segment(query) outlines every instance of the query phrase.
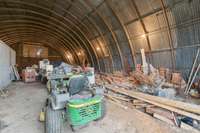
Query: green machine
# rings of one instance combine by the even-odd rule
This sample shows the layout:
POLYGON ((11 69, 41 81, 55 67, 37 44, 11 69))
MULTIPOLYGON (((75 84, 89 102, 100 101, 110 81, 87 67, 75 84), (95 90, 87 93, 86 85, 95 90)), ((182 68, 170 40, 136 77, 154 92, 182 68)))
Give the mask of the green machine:
POLYGON ((102 119, 105 114, 105 104, 103 95, 104 91, 104 88, 100 86, 91 85, 88 79, 87 74, 81 73, 83 74, 74 74, 62 75, 57 75, 57 77, 51 78, 50 96, 49 96, 47 100, 46 117, 46 123, 45 125, 46 133, 62 133, 67 124, 70 125, 73 131, 80 128, 81 127, 86 125, 92 121, 102 119))
POLYGON ((65 73, 59 74, 51 74, 47 76, 47 81, 48 79, 47 84, 47 88, 49 93, 52 93, 50 92, 54 89, 60 89, 64 87, 65 89, 69 81, 70 76, 71 77, 76 75, 75 74, 71 72, 72 73, 63 74, 65 73))

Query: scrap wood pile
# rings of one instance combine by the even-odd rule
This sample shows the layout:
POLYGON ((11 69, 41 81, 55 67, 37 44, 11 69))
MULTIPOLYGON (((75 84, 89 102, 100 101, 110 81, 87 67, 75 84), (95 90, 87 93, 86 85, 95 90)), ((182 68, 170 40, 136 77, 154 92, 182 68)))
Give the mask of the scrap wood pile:
MULTIPOLYGON (((146 59, 144 49, 141 49, 142 64, 137 64, 135 71, 126 75, 120 72, 118 72, 111 74, 100 73, 96 75, 96 80, 97 84, 103 84, 107 90, 105 96, 113 103, 119 105, 125 109, 129 108, 136 108, 142 110, 142 111, 151 115, 156 118, 176 126, 192 130, 192 132, 199 132, 200 128, 200 105, 192 104, 178 100, 176 99, 180 99, 181 94, 185 95, 189 92, 193 82, 200 68, 200 65, 196 65, 197 60, 200 50, 198 49, 197 55, 189 77, 189 81, 187 85, 180 72, 174 72, 167 68, 162 68, 156 69, 150 64, 146 62, 146 59), (194 71, 195 66, 198 68, 194 71), (176 97, 178 93, 179 97, 176 97)), ((200 80, 199 84, 194 86, 200 86, 200 80)))
POLYGON ((151 94, 165 95, 166 93, 166 97, 170 98, 176 95, 177 92, 183 92, 185 87, 186 87, 186 83, 183 78, 182 79, 181 73, 177 72, 172 73, 169 69, 161 68, 159 70, 155 69, 152 65, 150 65, 148 74, 144 74, 141 70, 137 70, 133 72, 128 75, 124 75, 120 72, 117 72, 112 74, 102 73, 96 74, 96 82, 100 84, 110 85, 127 88, 128 89, 135 89, 139 91, 151 94))
POLYGON ((100 73, 96 75, 96 82, 99 84, 104 84, 106 90, 105 96, 111 102, 120 106, 125 109, 130 108, 135 108, 141 110, 146 113, 156 118, 166 122, 173 125, 183 128, 192 130, 194 132, 199 132, 200 126, 200 106, 198 105, 177 101, 176 98, 177 92, 184 92, 185 86, 186 88, 186 83, 179 72, 171 72, 169 69, 161 68, 158 70, 150 66, 150 70, 149 70, 148 74, 144 74, 142 70, 137 70, 131 73, 128 76, 118 72, 111 74, 100 73))
POLYGON ((137 81, 132 77, 125 77, 122 73, 118 72, 117 72, 113 74, 100 73, 95 75, 96 78, 96 82, 100 84, 111 84, 113 85, 126 87, 130 88, 134 87, 134 85, 138 83, 136 83, 137 81))

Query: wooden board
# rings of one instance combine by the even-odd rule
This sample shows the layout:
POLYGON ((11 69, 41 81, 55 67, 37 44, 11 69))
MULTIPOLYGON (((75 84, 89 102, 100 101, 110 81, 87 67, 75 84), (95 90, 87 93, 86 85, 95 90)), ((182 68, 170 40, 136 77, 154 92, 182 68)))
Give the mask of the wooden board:
MULTIPOLYGON (((160 98, 154 96, 150 96, 153 98, 149 100, 149 99, 144 96, 148 96, 147 97, 151 95, 149 95, 137 92, 129 91, 122 89, 114 89, 110 87, 107 86, 107 89, 111 90, 115 92, 123 94, 129 96, 133 98, 136 98, 152 104, 165 109, 175 112, 182 115, 190 117, 197 120, 200 120, 200 116, 196 114, 190 112, 184 111, 188 108, 186 107, 183 111, 183 109, 176 108, 176 105, 175 103, 173 106, 166 105, 164 105, 169 103, 166 103, 162 101, 161 102, 163 103, 158 103, 160 102, 156 101, 160 98), (153 99, 155 99, 157 100, 153 101, 153 99), (139 95, 136 94, 141 94, 139 95), (159 98, 157 99, 155 98, 159 98), (173 107, 174 105, 175 107, 173 107)), ((194 112, 198 112, 200 111, 195 109, 194 112)), ((179 103, 183 103, 184 104, 183 102, 179 102, 179 103)), ((190 110, 191 110, 190 106, 189 109, 190 110)), ((175 100, 174 102, 176 102, 175 100)), ((188 105, 190 105, 189 103, 188 105)))
POLYGON ((173 120, 174 118, 173 114, 169 111, 158 107, 154 107, 152 108, 151 106, 150 108, 146 108, 146 112, 152 114, 154 114, 155 113, 165 117, 169 119, 173 120))
POLYGON ((106 87, 110 90, 117 92, 119 92, 128 96, 132 96, 131 97, 139 99, 144 101, 145 98, 145 101, 150 101, 158 103, 169 106, 184 110, 190 112, 198 114, 200 114, 200 106, 198 105, 196 105, 192 104, 179 101, 177 101, 173 100, 160 97, 156 96, 154 96, 146 94, 139 92, 131 91, 123 89, 119 88, 121 89, 115 89, 110 87, 106 87))
POLYGON ((169 124, 172 125, 174 125, 174 122, 171 120, 158 114, 154 113, 153 116, 154 117, 169 124))

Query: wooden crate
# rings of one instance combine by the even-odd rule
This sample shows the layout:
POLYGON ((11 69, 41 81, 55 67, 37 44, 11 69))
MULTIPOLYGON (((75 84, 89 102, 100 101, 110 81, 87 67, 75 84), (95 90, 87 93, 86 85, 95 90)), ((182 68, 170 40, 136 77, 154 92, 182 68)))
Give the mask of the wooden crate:
POLYGON ((27 83, 30 82, 35 82, 36 80, 36 74, 35 69, 24 69, 22 72, 22 77, 23 81, 27 83))

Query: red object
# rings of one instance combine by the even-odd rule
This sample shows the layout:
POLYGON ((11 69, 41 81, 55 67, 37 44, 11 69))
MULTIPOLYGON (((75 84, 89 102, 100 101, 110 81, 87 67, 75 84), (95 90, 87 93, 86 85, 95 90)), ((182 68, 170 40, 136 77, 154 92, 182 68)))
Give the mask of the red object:
POLYGON ((36 80, 35 70, 33 69, 26 69, 22 71, 22 77, 23 81, 27 83, 30 82, 35 82, 36 80))
POLYGON ((136 71, 142 71, 142 65, 141 64, 137 64, 136 67, 136 71))

